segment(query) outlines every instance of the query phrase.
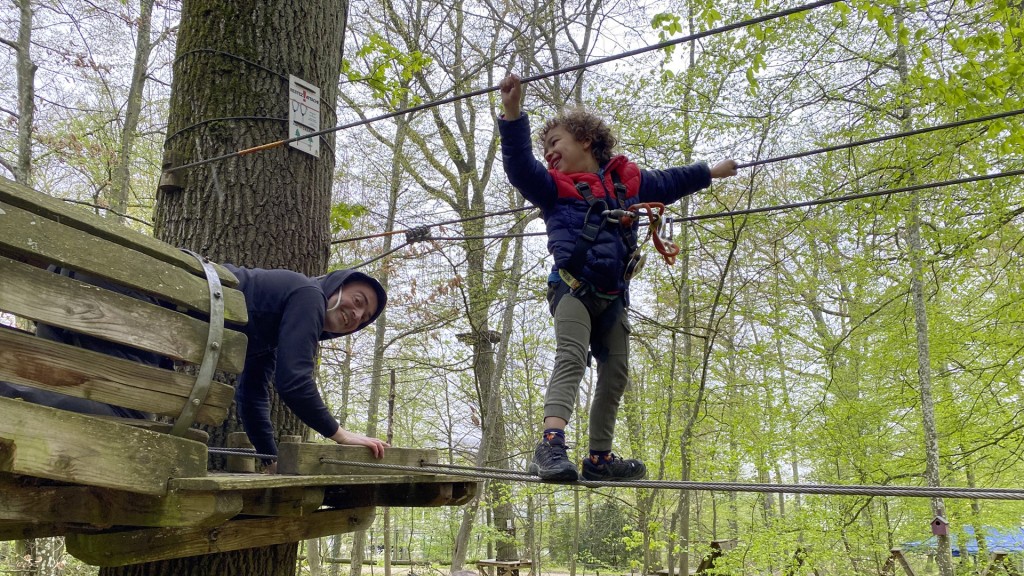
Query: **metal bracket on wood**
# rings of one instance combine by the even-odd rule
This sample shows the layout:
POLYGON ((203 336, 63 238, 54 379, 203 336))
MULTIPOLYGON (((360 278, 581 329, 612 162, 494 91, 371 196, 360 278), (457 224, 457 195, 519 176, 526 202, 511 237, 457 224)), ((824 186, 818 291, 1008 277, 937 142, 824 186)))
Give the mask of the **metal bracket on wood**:
POLYGON ((219 277, 212 263, 207 259, 189 250, 181 250, 197 259, 203 268, 209 289, 210 307, 208 339, 203 358, 192 391, 170 433, 181 437, 194 421, 199 409, 207 396, 220 355, 224 331, 224 302, 223 291, 219 277))

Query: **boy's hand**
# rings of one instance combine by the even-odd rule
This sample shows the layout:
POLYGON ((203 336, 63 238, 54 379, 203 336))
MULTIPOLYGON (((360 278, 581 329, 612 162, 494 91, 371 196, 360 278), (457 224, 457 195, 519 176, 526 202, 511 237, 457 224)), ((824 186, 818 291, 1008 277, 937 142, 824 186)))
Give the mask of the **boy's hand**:
POLYGON ((517 120, 521 115, 520 103, 521 103, 523 94, 521 81, 519 76, 515 74, 510 74, 499 83, 505 120, 517 120))
POLYGON ((733 176, 737 174, 737 162, 733 159, 728 159, 715 164, 710 170, 711 178, 715 179, 733 176))

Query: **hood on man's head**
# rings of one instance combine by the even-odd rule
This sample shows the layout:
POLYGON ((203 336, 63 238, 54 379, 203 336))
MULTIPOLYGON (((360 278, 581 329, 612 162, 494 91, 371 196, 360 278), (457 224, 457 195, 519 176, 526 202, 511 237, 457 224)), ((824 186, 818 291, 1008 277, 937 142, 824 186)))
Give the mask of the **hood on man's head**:
MULTIPOLYGON (((361 281, 371 286, 377 295, 378 306, 375 312, 369 320, 359 325, 356 331, 361 330, 375 321, 384 309, 387 303, 387 294, 380 282, 367 274, 351 269, 345 269, 331 272, 317 278, 324 293, 328 299, 342 286, 350 282, 361 281)), ((342 335, 335 333, 328 333, 334 337, 342 335)))

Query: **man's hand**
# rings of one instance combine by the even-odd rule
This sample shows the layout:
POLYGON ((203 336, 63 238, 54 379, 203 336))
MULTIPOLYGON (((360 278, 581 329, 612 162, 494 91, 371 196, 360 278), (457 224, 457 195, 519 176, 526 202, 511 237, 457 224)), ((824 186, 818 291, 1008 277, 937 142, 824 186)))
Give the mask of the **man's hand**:
POLYGON ((364 446, 371 450, 375 458, 382 458, 386 448, 390 447, 389 444, 379 439, 351 432, 339 427, 338 431, 330 438, 338 444, 364 446))
POLYGON ((522 83, 518 75, 514 74, 510 74, 499 83, 505 120, 517 120, 521 115, 521 103, 523 95, 522 83))
POLYGON ((733 159, 728 159, 715 164, 710 170, 711 178, 715 179, 733 176, 737 174, 737 162, 733 159))

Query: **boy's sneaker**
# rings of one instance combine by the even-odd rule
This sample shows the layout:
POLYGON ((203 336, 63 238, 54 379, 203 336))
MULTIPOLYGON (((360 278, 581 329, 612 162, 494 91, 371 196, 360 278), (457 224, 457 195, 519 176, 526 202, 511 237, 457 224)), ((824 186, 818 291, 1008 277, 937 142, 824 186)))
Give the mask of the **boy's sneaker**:
POLYGON ((635 459, 623 459, 610 452, 606 457, 592 456, 583 459, 582 476, 584 480, 595 481, 623 481, 643 479, 646 475, 646 467, 643 462, 635 459))
POLYGON ((568 482, 578 480, 579 476, 577 468, 568 458, 565 444, 563 439, 548 434, 536 447, 533 459, 529 466, 529 473, 539 476, 543 480, 568 482))

